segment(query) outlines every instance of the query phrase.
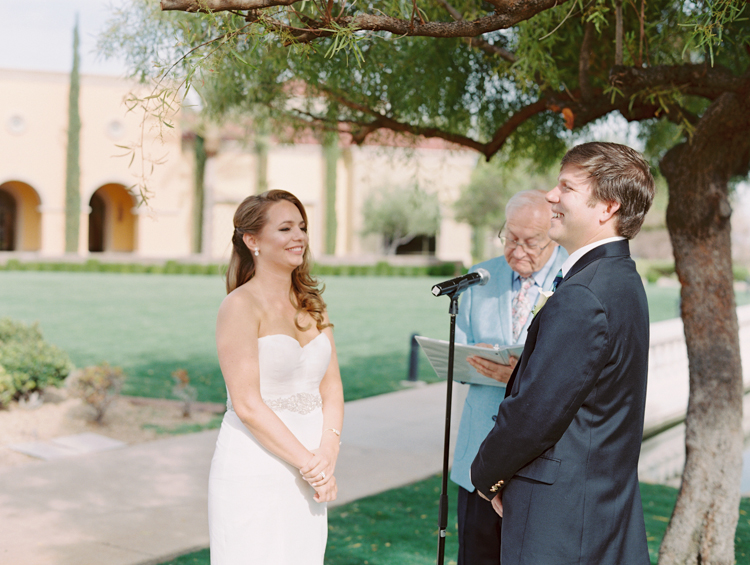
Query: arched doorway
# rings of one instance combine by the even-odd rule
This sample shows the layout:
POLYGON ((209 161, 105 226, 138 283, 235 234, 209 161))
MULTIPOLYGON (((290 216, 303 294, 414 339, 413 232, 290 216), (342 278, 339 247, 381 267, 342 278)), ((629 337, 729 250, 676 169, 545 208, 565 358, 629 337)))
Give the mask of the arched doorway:
POLYGON ((14 197, 7 191, 0 188, 0 251, 11 251, 15 250, 16 204, 14 197))
POLYGON ((137 221, 132 211, 135 205, 135 200, 123 185, 111 183, 102 186, 93 193, 89 203, 90 210, 89 217, 88 247, 90 252, 131 252, 135 251, 137 221))
POLYGON ((8 181, 0 185, 0 251, 39 251, 41 247, 41 214, 39 210, 41 203, 38 193, 28 184, 18 181, 8 181))
POLYGON ((89 226, 89 242, 88 247, 90 252, 104 252, 104 227, 106 211, 106 206, 103 198, 97 191, 92 196, 90 203, 89 226))

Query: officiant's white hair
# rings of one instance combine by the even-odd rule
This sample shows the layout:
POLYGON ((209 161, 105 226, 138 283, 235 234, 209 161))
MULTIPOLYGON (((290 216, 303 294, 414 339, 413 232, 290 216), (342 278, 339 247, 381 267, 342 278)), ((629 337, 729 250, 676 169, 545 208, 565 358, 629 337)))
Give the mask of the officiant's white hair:
POLYGON ((550 212, 550 219, 552 214, 550 205, 546 198, 546 192, 538 189, 521 190, 513 195, 506 204, 505 211, 506 220, 512 214, 520 210, 528 208, 533 208, 550 212))

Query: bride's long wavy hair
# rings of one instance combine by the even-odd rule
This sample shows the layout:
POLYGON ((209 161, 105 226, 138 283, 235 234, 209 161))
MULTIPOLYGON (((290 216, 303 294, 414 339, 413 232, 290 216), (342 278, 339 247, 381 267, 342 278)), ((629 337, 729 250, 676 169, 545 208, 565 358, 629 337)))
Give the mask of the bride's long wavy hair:
MULTIPOLYGON (((226 288, 228 294, 255 276, 256 266, 253 254, 242 239, 244 234, 259 234, 267 222, 269 209, 275 202, 286 201, 292 203, 299 211, 306 226, 308 222, 305 208, 296 196, 284 190, 271 190, 261 194, 249 196, 238 206, 233 219, 234 228, 232 239, 233 246, 226 276, 226 288)), ((332 325, 324 322, 324 314, 326 305, 321 296, 324 288, 318 288, 318 281, 310 274, 311 258, 309 246, 306 246, 302 264, 293 270, 291 277, 290 301, 299 310, 295 320, 296 327, 302 331, 308 330, 310 326, 302 327, 299 322, 299 314, 304 311, 308 313, 315 321, 317 329, 321 330, 332 325)))

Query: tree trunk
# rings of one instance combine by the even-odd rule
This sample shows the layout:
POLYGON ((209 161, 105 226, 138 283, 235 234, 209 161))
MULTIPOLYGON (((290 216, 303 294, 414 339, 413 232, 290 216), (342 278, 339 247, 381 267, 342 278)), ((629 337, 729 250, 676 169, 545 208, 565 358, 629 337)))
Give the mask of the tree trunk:
POLYGON ((686 462, 676 505, 660 549, 659 565, 714 564, 731 564, 735 563, 734 536, 739 516, 742 433, 742 376, 736 308, 733 290, 728 183, 732 176, 746 173, 750 148, 750 113, 747 96, 725 94, 715 100, 699 122, 690 141, 672 148, 660 162, 669 187, 667 223, 674 251, 676 269, 681 285, 681 309, 689 361, 689 398, 686 423, 686 462))

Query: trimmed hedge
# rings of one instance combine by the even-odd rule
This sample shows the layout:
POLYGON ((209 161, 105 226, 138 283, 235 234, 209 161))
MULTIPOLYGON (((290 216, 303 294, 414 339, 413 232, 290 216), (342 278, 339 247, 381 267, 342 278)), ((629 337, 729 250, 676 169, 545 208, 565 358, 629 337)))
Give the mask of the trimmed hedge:
POLYGON ((73 366, 67 354, 58 348, 45 342, 37 325, 29 326, 4 317, 0 321, 0 407, 34 392, 50 386, 59 386, 72 370, 73 366))
POLYGON ((383 261, 373 265, 334 265, 314 264, 312 274, 323 276, 327 275, 354 276, 444 276, 448 277, 467 272, 466 268, 460 267, 453 263, 443 263, 427 266, 392 265, 383 261))
POLYGON ((675 267, 674 262, 669 261, 643 260, 639 260, 637 263, 637 267, 641 275, 650 283, 656 283, 659 278, 666 277, 671 277, 675 275, 675 267))
MULTIPOLYGON (((182 274, 209 275, 224 275, 226 266, 218 264, 204 264, 182 263, 172 260, 161 264, 117 263, 101 262, 95 259, 90 259, 83 263, 65 262, 22 262, 17 259, 9 259, 5 265, 0 265, 0 270, 92 272, 127 273, 182 274)), ((383 261, 373 265, 334 265, 314 264, 312 271, 314 275, 369 276, 444 276, 448 277, 466 273, 468 270, 453 263, 443 263, 426 266, 397 266, 383 261)))
POLYGON ((67 262, 22 262, 17 259, 9 259, 5 265, 0 265, 0 270, 41 271, 92 272, 125 273, 185 274, 223 275, 225 266, 216 264, 185 264, 174 261, 168 261, 163 264, 119 263, 101 262, 95 259, 90 259, 83 263, 67 262))

